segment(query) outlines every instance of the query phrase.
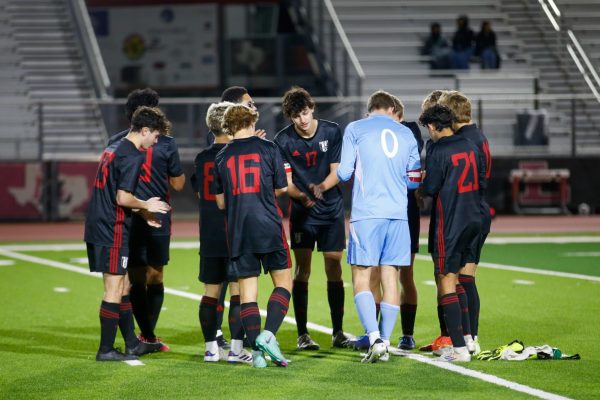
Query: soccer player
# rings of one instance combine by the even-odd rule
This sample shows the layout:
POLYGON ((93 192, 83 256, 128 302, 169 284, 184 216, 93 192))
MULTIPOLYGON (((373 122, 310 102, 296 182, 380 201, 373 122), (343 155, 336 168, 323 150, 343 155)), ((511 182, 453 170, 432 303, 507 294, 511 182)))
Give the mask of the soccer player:
MULTIPOLYGON (((169 262, 169 253, 171 229, 171 213, 159 216, 161 223, 161 228, 150 228, 138 214, 133 214, 131 228, 129 251, 129 266, 128 273, 131 284, 130 297, 134 315, 141 332, 140 339, 152 343, 161 342, 154 332, 164 300, 164 286, 163 282, 164 268, 169 262)), ((180 192, 185 185, 185 177, 180 161, 177 146, 173 137, 168 135, 160 135, 156 145, 145 151, 145 160, 136 190, 135 195, 142 200, 157 197, 168 203, 169 199, 169 187, 180 192)), ((130 122, 134 112, 141 106, 157 107, 160 97, 152 88, 133 90, 128 96, 126 104, 126 115, 130 122)), ((120 141, 126 136, 128 131, 124 131, 111 137, 109 143, 120 141)), ((168 351, 170 347, 162 343, 161 351, 168 351)))
POLYGON ((222 102, 213 104, 209 107, 206 118, 207 125, 215 137, 215 142, 197 155, 194 162, 195 168, 195 173, 192 177, 193 186, 199 198, 200 216, 199 224, 200 228, 200 269, 199 280, 205 284, 205 291, 199 307, 199 320, 205 340, 205 350, 204 361, 209 362, 215 362, 226 357, 228 362, 237 363, 243 362, 252 363, 252 355, 243 348, 244 333, 240 317, 240 303, 239 288, 237 282, 228 272, 229 258, 225 226, 226 222, 225 217, 217 206, 215 186, 215 157, 230 141, 230 137, 222 131, 221 127, 225 110, 234 103, 222 102), (230 286, 230 294, 229 323, 232 340, 229 353, 226 355, 217 341, 218 305, 221 290, 225 290, 228 281, 230 286))
MULTIPOLYGON (((399 342, 398 347, 403 350, 411 350, 415 348, 415 344, 413 336, 417 305, 417 291, 413 275, 413 267, 415 256, 419 249, 420 218, 419 207, 416 196, 416 189, 408 189, 408 204, 407 208, 411 245, 411 263, 409 267, 400 269, 400 282, 401 286, 400 305, 400 311, 402 330, 402 336, 399 342)), ((393 96, 395 107, 395 113, 393 118, 411 130, 417 142, 419 155, 423 147, 423 141, 421 133, 417 123, 404 121, 404 107, 399 98, 393 96)), ((370 283, 375 302, 378 315, 382 297, 380 276, 378 268, 372 268, 370 283)), ((369 343, 368 336, 364 335, 350 341, 350 346, 359 349, 369 349, 369 343)))
POLYGON ((393 119, 396 105, 392 95, 383 91, 377 91, 370 96, 368 103, 369 117, 349 123, 344 134, 341 160, 337 173, 340 180, 347 181, 354 174, 348 262, 352 267, 353 282, 356 308, 362 324, 369 337, 371 347, 361 362, 374 362, 380 359, 387 360, 389 356, 387 349, 399 310, 398 267, 409 266, 411 257, 410 236, 407 218, 407 190, 418 187, 420 180, 420 160, 417 143, 411 131, 393 119), (370 276, 372 267, 379 267, 383 289, 383 300, 381 304, 381 333, 377 321, 374 297, 370 289, 370 276))
MULTIPOLYGON (((473 343, 468 342, 472 354, 478 354, 480 350, 478 335, 480 300, 475 280, 475 276, 482 249, 491 227, 491 219, 490 208, 485 199, 485 193, 482 193, 480 206, 482 225, 481 235, 475 239, 465 266, 460 272, 457 290, 461 293, 465 293, 468 301, 468 314, 470 333, 473 338, 473 343)), ((488 140, 471 118, 471 103, 465 95, 456 91, 451 91, 443 94, 439 99, 439 103, 448 107, 453 112, 455 119, 453 126, 456 135, 462 136, 472 141, 477 147, 480 153, 485 156, 484 173, 486 183, 490 180, 492 160, 488 140)))
MULTIPOLYGON (((221 102, 228 102, 247 106, 255 111, 258 111, 256 105, 246 88, 239 86, 233 86, 223 90, 221 97, 221 102)), ((217 337, 216 339, 220 348, 226 350, 230 348, 229 344, 223 335, 222 328, 222 324, 224 312, 224 303, 227 291, 227 285, 224 283, 224 290, 221 290, 217 306, 217 337)), ((207 147, 213 144, 215 140, 215 133, 209 132, 207 139, 207 147)), ((266 138, 266 132, 261 129, 256 129, 255 134, 261 138, 266 138)))
POLYGON ((474 240, 481 235, 481 217, 480 213, 481 191, 485 184, 484 159, 473 142, 459 135, 455 135, 452 128, 454 116, 450 109, 439 104, 425 110, 420 117, 420 123, 427 127, 434 143, 428 151, 427 155, 426 172, 422 187, 424 194, 433 197, 434 206, 430 221, 429 245, 434 264, 434 271, 437 276, 438 290, 441 296, 440 301, 446 326, 452 341, 452 350, 442 354, 439 360, 451 362, 469 362, 471 357, 466 341, 470 336, 463 331, 464 319, 460 310, 467 308, 466 299, 457 292, 458 274, 465 264, 472 251, 474 240))
POLYGON ((333 329, 332 346, 337 347, 345 347, 347 339, 343 332, 343 322, 345 294, 342 277, 341 260, 345 244, 345 225, 342 194, 336 172, 340 159, 342 139, 342 132, 336 123, 314 118, 315 103, 309 93, 303 88, 293 87, 285 93, 282 103, 283 114, 293 122, 277 134, 274 140, 280 151, 285 164, 288 187, 288 194, 291 200, 290 231, 291 243, 296 263, 292 292, 295 316, 298 332, 297 347, 301 350, 318 350, 319 346, 310 336, 307 328, 308 282, 310 276, 312 252, 316 241, 318 251, 323 252, 324 263, 327 280, 327 291, 333 329))
POLYGON ((222 130, 233 135, 233 140, 216 155, 216 204, 227 212, 227 233, 232 275, 238 279, 240 289, 241 317, 244 330, 253 349, 253 366, 257 368, 267 367, 263 351, 278 365, 287 366, 287 361, 281 353, 275 336, 288 310, 291 286, 290 257, 282 221, 281 213, 276 204, 276 197, 287 190, 287 182, 281 156, 274 143, 255 136, 255 125, 258 118, 257 112, 243 105, 233 105, 227 109, 224 116, 222 130), (258 278, 261 272, 261 264, 264 271, 270 273, 274 287, 268 303, 265 329, 260 333, 261 319, 257 302, 258 278))
POLYGON ((128 294, 129 284, 127 269, 129 250, 129 235, 131 223, 132 210, 136 209, 153 227, 160 227, 160 221, 153 213, 166 214, 170 209, 169 205, 157 197, 141 200, 134 196, 145 157, 140 150, 149 149, 157 143, 159 135, 169 134, 170 123, 158 108, 140 107, 133 115, 131 122, 131 129, 125 138, 110 145, 103 152, 92 191, 92 195, 87 211, 84 240, 86 241, 90 271, 103 273, 104 294, 100 309, 101 337, 100 346, 96 356, 97 361, 118 361, 135 359, 140 355, 161 350, 161 344, 140 341, 135 335, 131 305, 128 294), (126 343, 126 350, 124 354, 113 348, 118 325, 126 343))

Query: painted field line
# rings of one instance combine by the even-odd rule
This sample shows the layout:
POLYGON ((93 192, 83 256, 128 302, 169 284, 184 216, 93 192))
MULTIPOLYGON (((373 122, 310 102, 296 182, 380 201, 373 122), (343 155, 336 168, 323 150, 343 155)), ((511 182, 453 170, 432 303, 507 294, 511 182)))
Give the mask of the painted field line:
MULTIPOLYGON (((584 243, 600 243, 600 236, 514 236, 500 237, 488 236, 485 242, 487 244, 506 245, 504 244, 561 244, 584 243)), ((419 244, 424 245, 428 244, 428 238, 420 238, 419 244)))
MULTIPOLYGON (((409 354, 404 357, 420 362, 473 378, 477 379, 546 400, 570 400, 569 398, 548 392, 504 379, 490 374, 484 373, 466 368, 459 365, 439 361, 417 354, 409 354)), ((30 262, 98 278, 102 275, 98 273, 92 273, 85 269, 64 263, 39 257, 30 256, 12 251, 0 249, 0 254, 12 258, 30 262)), ((198 301, 203 297, 197 294, 187 292, 168 288, 165 287, 165 292, 177 296, 198 301)), ((311 329, 325 334, 332 335, 332 329, 321 325, 309 322, 307 326, 311 329)), ((283 321, 296 326, 295 318, 285 317, 283 321)), ((266 316, 266 310, 261 309, 260 314, 266 316)), ((229 306, 228 301, 225 306, 229 306)))
MULTIPOLYGON (((478 267, 501 270, 527 273, 550 276, 584 280, 600 282, 600 276, 595 276, 555 271, 533 268, 524 267, 500 264, 484 262, 479 262, 478 267)), ((417 254, 415 258, 419 260, 427 261, 431 261, 431 257, 423 255, 417 254)))

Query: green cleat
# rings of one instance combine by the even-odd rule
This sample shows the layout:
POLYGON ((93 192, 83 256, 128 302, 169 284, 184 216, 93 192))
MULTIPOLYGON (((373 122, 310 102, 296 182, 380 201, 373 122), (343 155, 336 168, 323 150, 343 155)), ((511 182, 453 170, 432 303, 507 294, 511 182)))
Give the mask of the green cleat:
POLYGON ((253 349, 252 354, 252 366, 255 368, 265 368, 267 367, 267 363, 263 353, 261 350, 254 351, 253 349))
POLYGON ((268 354, 272 361, 277 365, 283 367, 288 367, 288 362, 280 351, 279 346, 274 335, 268 331, 264 331, 256 338, 256 344, 259 349, 268 354))

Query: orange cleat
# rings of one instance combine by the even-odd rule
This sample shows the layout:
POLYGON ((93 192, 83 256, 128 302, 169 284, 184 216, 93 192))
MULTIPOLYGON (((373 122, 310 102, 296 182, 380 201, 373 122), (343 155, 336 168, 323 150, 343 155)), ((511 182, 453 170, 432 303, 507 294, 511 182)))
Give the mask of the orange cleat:
POLYGON ((452 346, 452 342, 450 337, 448 336, 439 336, 430 344, 426 345, 419 348, 420 351, 428 352, 432 352, 436 353, 441 351, 441 349, 446 348, 452 346))

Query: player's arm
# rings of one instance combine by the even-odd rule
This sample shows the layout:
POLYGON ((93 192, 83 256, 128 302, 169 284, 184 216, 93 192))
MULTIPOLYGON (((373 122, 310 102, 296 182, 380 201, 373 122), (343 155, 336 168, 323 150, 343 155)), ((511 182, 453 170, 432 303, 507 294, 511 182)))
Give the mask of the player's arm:
POLYGON ((432 151, 429 155, 427 162, 427 172, 423 181, 422 190, 425 195, 432 196, 436 195, 441 189, 443 182, 442 160, 438 157, 436 152, 432 151))
POLYGON ((341 160, 337 168, 337 176, 340 181, 348 181, 351 177, 354 172, 356 159, 357 155, 357 149, 354 142, 353 136, 353 124, 351 124, 346 128, 342 143, 341 160))
POLYGON ((225 210, 225 204, 224 193, 216 194, 216 195, 215 194, 217 207, 221 210, 225 210))
POLYGON ((337 175, 337 169, 340 164, 339 162, 337 163, 330 163, 330 171, 326 178, 318 185, 311 185, 310 187, 312 191, 314 196, 318 199, 323 199, 322 193, 326 192, 337 185, 340 181, 337 175))
MULTIPOLYGON (((307 194, 303 192, 293 183, 292 174, 291 170, 287 172, 288 170, 286 166, 286 174, 287 186, 286 190, 290 198, 294 199, 300 202, 304 207, 308 208, 312 208, 315 204, 315 203, 307 194)), ((279 196, 277 193, 278 188, 276 191, 276 195, 279 196)))
POLYGON ((182 174, 178 176, 169 176, 169 183, 171 187, 174 190, 178 192, 182 190, 184 188, 185 184, 185 174, 182 174))
POLYGON ((282 155, 278 148, 273 148, 273 158, 272 158, 274 165, 273 187, 274 187, 275 196, 278 197, 284 193, 288 192, 289 184, 292 178, 291 175, 292 173, 290 165, 288 163, 284 163, 282 155))
POLYGON ((420 155, 418 149, 418 145, 415 139, 414 141, 413 139, 410 151, 409 156, 407 172, 407 189, 416 189, 420 186, 421 180, 421 170, 420 155))
POLYGON ((170 210, 170 206, 165 202, 161 201, 159 197, 154 197, 149 199, 145 201, 137 198, 130 192, 121 189, 117 190, 116 201, 118 205, 122 207, 134 209, 145 210, 151 213, 166 213, 170 210))

